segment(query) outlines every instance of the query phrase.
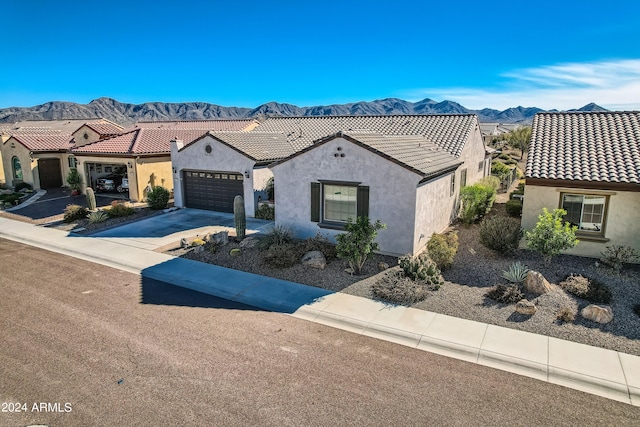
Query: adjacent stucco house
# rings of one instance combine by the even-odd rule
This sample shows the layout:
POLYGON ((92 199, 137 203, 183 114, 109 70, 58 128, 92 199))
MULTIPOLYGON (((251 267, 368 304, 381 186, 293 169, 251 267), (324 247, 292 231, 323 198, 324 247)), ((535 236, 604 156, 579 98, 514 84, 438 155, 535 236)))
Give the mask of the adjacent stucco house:
POLYGON ((333 236, 343 229, 348 217, 367 215, 386 223, 388 228, 378 236, 381 252, 393 254, 416 253, 423 248, 431 234, 445 229, 457 212, 460 185, 470 184, 487 175, 490 169, 490 160, 485 150, 476 115, 420 115, 416 116, 336 116, 267 118, 252 130, 243 132, 212 132, 188 144, 178 141, 171 146, 176 206, 232 211, 232 201, 236 194, 244 195, 247 215, 253 215, 260 188, 272 174, 275 181, 276 224, 291 229, 298 238, 313 236, 319 231, 333 236))
POLYGON ((15 185, 20 182, 30 183, 34 188, 55 188, 65 185, 70 168, 75 167, 75 158, 68 152, 73 145, 73 132, 81 127, 89 125, 99 128, 104 127, 123 129, 105 119, 75 119, 73 120, 29 121, 19 122, 3 127, 1 131, 3 135, 0 151, 2 152, 2 163, 6 184, 15 185))
POLYGON ((607 245, 629 245, 640 251, 640 225, 637 220, 640 209, 640 112, 575 112, 569 113, 538 113, 534 118, 525 177, 526 181, 522 220, 523 229, 532 229, 543 209, 564 208, 568 213, 565 219, 578 227, 579 244, 567 253, 595 257, 600 257, 607 245))
POLYGON ((161 186, 173 191, 173 182, 170 149, 170 141, 178 139, 189 143, 207 133, 208 130, 242 130, 255 124, 254 120, 209 120, 207 121, 184 121, 140 122, 116 134, 105 137, 100 136, 107 130, 87 125, 74 132, 74 144, 70 151, 78 161, 78 169, 84 177, 85 188, 88 183, 94 186, 97 179, 110 173, 120 166, 126 166, 129 185, 128 196, 132 201, 143 201, 148 190, 156 186, 161 186))

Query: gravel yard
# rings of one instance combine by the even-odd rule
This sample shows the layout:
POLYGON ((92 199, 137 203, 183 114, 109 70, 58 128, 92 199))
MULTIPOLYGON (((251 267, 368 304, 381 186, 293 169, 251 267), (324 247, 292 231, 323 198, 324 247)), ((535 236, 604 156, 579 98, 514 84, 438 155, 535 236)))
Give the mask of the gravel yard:
MULTIPOLYGON (((486 248, 479 242, 478 225, 468 227, 458 225, 451 227, 458 231, 460 246, 452 267, 443 272, 444 284, 439 290, 429 292, 427 299, 411 307, 453 316, 559 338, 640 356, 640 317, 633 312, 633 306, 640 303, 640 266, 626 266, 619 276, 607 267, 597 264, 595 259, 563 255, 555 258, 550 267, 545 266, 540 256, 528 250, 518 250, 512 257, 503 257, 486 248), (520 261, 533 270, 541 272, 550 283, 556 284, 571 273, 580 274, 608 285, 613 295, 611 305, 614 315, 614 321, 603 325, 587 320, 576 314, 576 322, 566 323, 557 321, 558 310, 566 306, 577 313, 589 302, 568 294, 557 286, 552 292, 540 296, 526 295, 527 299, 537 304, 538 310, 532 317, 515 313, 513 304, 502 304, 485 297, 486 292, 494 285, 507 282, 500 276, 514 261, 520 261)), ((339 259, 328 263, 326 269, 320 270, 298 264, 290 268, 282 269, 270 268, 263 263, 261 250, 254 248, 243 248, 241 256, 233 257, 229 255, 230 249, 240 246, 231 239, 230 243, 213 254, 206 250, 198 252, 191 249, 169 249, 166 253, 199 261, 273 277, 373 299, 370 286, 383 274, 378 271, 378 263, 383 262, 393 267, 397 264, 397 258, 379 255, 372 256, 367 262, 363 276, 356 276, 345 273, 346 263, 339 259)), ((492 214, 504 214, 504 204, 496 203, 492 214)))

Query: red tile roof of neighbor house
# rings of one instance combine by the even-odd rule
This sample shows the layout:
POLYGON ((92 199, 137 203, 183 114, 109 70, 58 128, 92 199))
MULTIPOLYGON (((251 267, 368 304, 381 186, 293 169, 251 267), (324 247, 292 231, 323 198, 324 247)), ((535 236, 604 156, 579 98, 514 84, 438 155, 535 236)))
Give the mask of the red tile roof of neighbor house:
POLYGON ((531 178, 640 184, 640 111, 632 112, 582 112, 560 113, 537 113, 534 118, 525 176, 531 178))
POLYGON ((50 120, 28 120, 0 126, 0 133, 12 135, 13 134, 18 134, 51 133, 71 134, 83 125, 87 123, 112 123, 105 119, 97 118, 89 118, 87 119, 50 120))
POLYGON ((29 150, 34 152, 57 151, 67 151, 72 145, 72 139, 71 135, 60 134, 56 133, 49 133, 45 134, 13 134, 4 144, 10 143, 10 141, 15 140, 24 146, 29 150))
POLYGON ((288 142, 286 136, 280 132, 262 132, 258 131, 248 132, 228 132, 208 132, 211 136, 246 155, 257 162, 266 163, 286 157, 292 154, 296 151, 290 142, 288 142))
POLYGON ((170 152, 170 140, 177 139, 189 143, 207 133, 202 130, 170 129, 149 129, 143 128, 134 130, 112 137, 103 139, 95 142, 70 149, 74 153, 113 154, 133 154, 137 155, 146 154, 163 154, 168 155, 170 152))

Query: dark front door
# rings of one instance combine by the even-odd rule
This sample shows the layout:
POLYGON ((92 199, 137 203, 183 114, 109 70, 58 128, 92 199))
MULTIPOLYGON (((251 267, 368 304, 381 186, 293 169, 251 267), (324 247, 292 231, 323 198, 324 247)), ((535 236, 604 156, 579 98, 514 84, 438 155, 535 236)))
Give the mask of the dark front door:
POLYGON ((236 195, 244 195, 243 186, 243 175, 235 173, 208 171, 184 171, 185 205, 190 208, 203 209, 224 212, 233 212, 233 202, 236 195))
POLYGON ((38 170, 40 181, 40 188, 45 189, 54 188, 58 188, 62 186, 62 174, 60 164, 60 159, 54 158, 43 158, 38 160, 38 170))

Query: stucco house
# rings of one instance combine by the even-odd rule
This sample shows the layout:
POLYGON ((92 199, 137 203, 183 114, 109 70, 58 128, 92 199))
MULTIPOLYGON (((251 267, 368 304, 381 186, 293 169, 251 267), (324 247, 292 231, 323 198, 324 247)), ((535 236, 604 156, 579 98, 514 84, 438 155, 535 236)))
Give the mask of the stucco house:
POLYGON ((526 182, 522 218, 522 228, 532 229, 543 209, 563 208, 568 212, 565 219, 578 227, 579 244, 567 253, 593 257, 600 257, 606 246, 615 245, 631 246, 640 251, 640 225, 637 220, 640 209, 640 112, 591 112, 537 113, 534 119, 525 175, 526 182))
POLYGON ((490 170, 490 159, 485 150, 476 115, 417 115, 413 116, 337 116, 268 118, 252 130, 243 132, 212 132, 188 144, 177 140, 171 148, 176 206, 232 211, 232 201, 236 194, 244 195, 247 215, 253 214, 261 186, 270 176, 274 176, 275 188, 276 224, 291 229, 297 238, 310 237, 320 231, 332 237, 343 229, 348 217, 367 215, 387 224, 387 229, 379 234, 380 252, 392 254, 417 253, 423 248, 431 234, 445 229, 457 212, 459 188, 486 176, 490 170))
MULTIPOLYGON (((104 119, 76 119, 72 120, 30 121, 17 122, 3 127, 0 131, 3 135, 3 140, 0 146, 5 179, 7 184, 14 185, 20 182, 30 183, 36 189, 41 188, 45 189, 63 186, 70 169, 75 166, 75 159, 69 151, 74 146, 74 134, 77 130, 90 126, 96 129, 109 129, 109 132, 122 131, 121 127, 104 119)), ((108 136, 97 134, 97 138, 108 136)))
POLYGON ((89 123, 82 126, 73 133, 73 146, 68 150, 77 160, 77 167, 83 177, 83 192, 88 184, 95 188, 96 180, 117 170, 126 169, 129 187, 123 190, 131 201, 143 201, 147 191, 154 186, 162 186, 171 191, 173 186, 170 157, 170 141, 177 138, 187 141, 191 141, 203 135, 210 129, 227 129, 238 130, 253 126, 254 120, 209 120, 207 121, 181 121, 139 122, 125 129, 121 128, 119 132, 106 134, 110 129, 89 123))

